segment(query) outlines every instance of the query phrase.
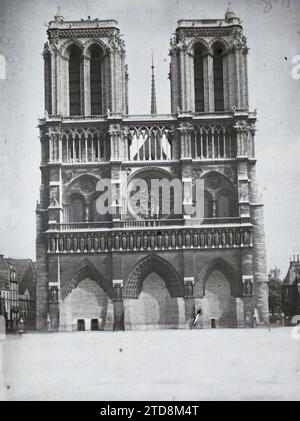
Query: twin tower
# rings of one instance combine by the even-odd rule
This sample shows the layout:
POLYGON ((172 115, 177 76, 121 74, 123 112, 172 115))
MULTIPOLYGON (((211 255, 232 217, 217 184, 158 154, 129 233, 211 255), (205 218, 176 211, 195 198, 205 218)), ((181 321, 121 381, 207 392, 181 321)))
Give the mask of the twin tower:
MULTIPOLYGON (((55 20, 49 23, 48 35, 49 41, 45 46, 43 54, 45 63, 45 109, 49 115, 59 115, 63 117, 117 114, 128 115, 128 73, 125 61, 125 45, 115 20, 98 20, 64 21, 62 16, 56 15, 55 20)), ((240 20, 233 11, 228 9, 225 20, 210 19, 206 20, 179 20, 175 35, 171 40, 170 51, 171 113, 195 113, 231 111, 234 107, 240 110, 248 110, 247 56, 248 50, 245 37, 242 32, 240 20)))
POLYGON ((256 114, 249 111, 247 66, 248 48, 239 17, 229 8, 224 19, 180 20, 170 45, 171 114, 158 114, 156 110, 154 80, 153 76, 151 113, 147 115, 130 115, 128 108, 128 73, 125 61, 125 47, 115 20, 92 20, 66 21, 58 14, 48 27, 48 40, 43 51, 45 75, 45 117, 39 120, 41 150, 41 178, 40 199, 37 206, 37 329, 73 330, 145 329, 150 328, 186 328, 199 310, 201 315, 198 321, 198 328, 244 327, 268 323, 268 291, 262 205, 259 201, 256 185, 255 130, 256 114), (185 192, 179 210, 171 188, 171 211, 166 213, 161 203, 165 193, 162 186, 156 197, 150 186, 151 179, 173 181, 180 180, 185 192), (128 182, 136 179, 143 180, 149 188, 147 192, 139 191, 142 212, 131 213, 121 193, 124 176, 128 182), (114 192, 109 213, 98 213, 97 202, 101 194, 97 186, 104 179, 109 180, 114 192), (204 182, 204 216, 201 220, 185 210, 195 203, 196 185, 199 178, 204 182), (155 213, 151 213, 153 198, 156 204, 155 213))

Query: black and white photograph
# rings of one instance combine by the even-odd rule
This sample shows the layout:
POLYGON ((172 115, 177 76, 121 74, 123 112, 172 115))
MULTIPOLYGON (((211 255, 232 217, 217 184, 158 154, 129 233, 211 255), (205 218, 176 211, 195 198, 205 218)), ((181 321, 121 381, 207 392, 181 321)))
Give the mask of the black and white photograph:
POLYGON ((300 0, 91 0, 0 0, 0 402, 81 401, 98 402, 98 415, 134 417, 138 415, 200 415, 201 401, 300 401, 300 130, 300 0), (140 412, 131 402, 145 402, 140 412))

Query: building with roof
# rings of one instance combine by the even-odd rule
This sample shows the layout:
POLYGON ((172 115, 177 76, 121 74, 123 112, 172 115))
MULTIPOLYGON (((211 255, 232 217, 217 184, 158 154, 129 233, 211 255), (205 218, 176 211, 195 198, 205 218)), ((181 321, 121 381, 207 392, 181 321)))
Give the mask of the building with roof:
POLYGON ((35 329, 36 311, 36 293, 35 266, 31 259, 18 259, 6 258, 0 254, 0 315, 4 316, 6 323, 6 329, 9 331, 17 331, 20 327, 20 322, 22 322, 24 330, 31 330, 35 329))
POLYGON ((0 299, 1 303, 0 308, 1 315, 4 316, 6 323, 6 329, 9 331, 13 331, 17 330, 18 326, 19 314, 19 301, 18 280, 18 276, 17 271, 15 267, 13 259, 9 258, 6 258, 2 255, 0 255, 0 299))
POLYGON ((76 330, 170 328, 186 328, 201 309, 199 326, 203 328, 252 326, 254 317, 261 324, 268 324, 268 283, 264 231, 263 208, 256 184, 255 130, 256 114, 249 109, 247 60, 249 50, 240 19, 229 7, 224 18, 179 20, 170 44, 170 70, 171 112, 165 115, 157 113, 154 68, 152 63, 151 85, 152 89, 150 115, 131 115, 128 109, 128 71, 125 61, 125 46, 116 20, 82 19, 78 21, 67 21, 58 13, 48 26, 48 40, 43 51, 45 75, 45 116, 39 122, 41 153, 41 178, 40 199, 36 207, 37 229, 36 251, 37 257, 37 323, 38 329, 76 330), (204 186, 201 192, 202 215, 194 212, 200 185, 204 186), (137 199, 134 207, 127 187, 134 182, 142 183, 132 191, 137 199), (158 191, 154 189, 153 180, 173 186, 167 193, 160 183, 158 191), (172 189, 178 181, 181 187, 179 198, 172 189), (166 209, 163 200, 169 196, 170 207, 166 209))
POLYGON ((35 263, 30 259, 13 259, 14 264, 18 275, 19 305, 19 318, 23 320, 25 330, 34 330, 36 327, 36 272, 35 263))
POLYGON ((296 256, 294 255, 290 262, 289 268, 286 276, 283 282, 282 287, 282 309, 284 314, 288 321, 291 321, 294 316, 300 315, 300 262, 299 255, 296 256))

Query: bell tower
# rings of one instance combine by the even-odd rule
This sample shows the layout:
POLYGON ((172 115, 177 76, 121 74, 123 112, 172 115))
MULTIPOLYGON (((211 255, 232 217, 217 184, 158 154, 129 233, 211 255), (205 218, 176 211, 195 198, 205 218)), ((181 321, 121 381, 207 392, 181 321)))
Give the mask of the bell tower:
POLYGON ((48 22, 48 41, 45 45, 43 53, 45 74, 45 108, 48 115, 60 115, 64 117, 75 115, 87 116, 94 115, 103 115, 107 113, 128 113, 127 104, 127 73, 125 63, 125 47, 124 42, 121 38, 117 22, 113 20, 88 19, 79 21, 67 21, 58 13, 53 21, 48 22))
POLYGON ((174 36, 171 40, 170 54, 171 58, 170 70, 171 92, 171 104, 172 112, 176 113, 179 109, 183 112, 214 112, 230 111, 233 107, 243 110, 248 110, 247 54, 248 54, 247 40, 243 33, 240 19, 229 5, 224 19, 188 20, 179 20, 174 36))

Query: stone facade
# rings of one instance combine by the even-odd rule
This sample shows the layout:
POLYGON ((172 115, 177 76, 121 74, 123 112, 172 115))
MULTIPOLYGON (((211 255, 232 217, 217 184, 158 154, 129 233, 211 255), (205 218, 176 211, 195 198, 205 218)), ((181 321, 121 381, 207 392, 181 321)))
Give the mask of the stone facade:
MULTIPOLYGON (((268 323, 267 279, 262 206, 259 200, 255 182, 255 150, 254 143, 256 115, 248 110, 247 42, 236 14, 229 9, 224 19, 179 21, 170 49, 171 114, 157 114, 153 103, 151 115, 129 115, 127 100, 127 71, 124 45, 115 21, 86 20, 67 22, 59 16, 49 23, 48 40, 44 50, 46 115, 39 121, 41 149, 41 179, 40 200, 37 206, 37 324, 39 329, 115 329, 188 328, 197 311, 201 309, 201 318, 196 327, 237 327, 252 326, 254 315, 260 324, 268 323), (164 192, 157 196, 155 212, 142 218, 127 211, 127 200, 120 192, 123 185, 135 179, 181 181, 183 188, 180 210, 175 212, 176 197, 171 196, 172 211, 167 213, 161 205, 164 192), (113 190, 110 213, 99 215, 97 205, 104 179, 109 179, 113 190), (200 179, 204 186, 204 218, 191 216, 188 211, 195 202, 196 186, 200 179)), ((140 195, 144 208, 149 207, 151 189, 146 198, 140 195)))

